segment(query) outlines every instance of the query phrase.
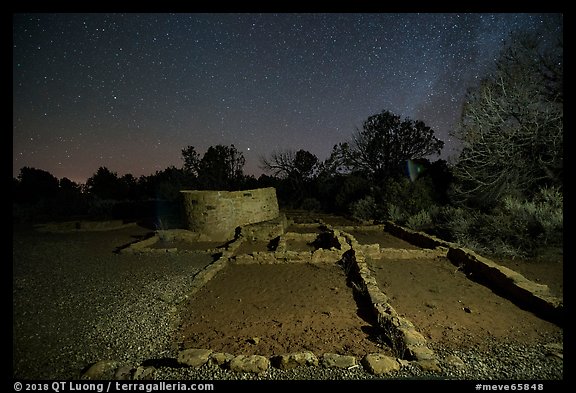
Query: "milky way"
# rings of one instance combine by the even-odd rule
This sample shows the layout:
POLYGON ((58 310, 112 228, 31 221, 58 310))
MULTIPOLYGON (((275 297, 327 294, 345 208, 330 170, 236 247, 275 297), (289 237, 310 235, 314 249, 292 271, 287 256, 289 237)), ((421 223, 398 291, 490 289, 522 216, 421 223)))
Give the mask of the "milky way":
POLYGON ((82 183, 102 165, 119 174, 150 175, 171 166, 182 167, 181 150, 191 144, 201 155, 209 146, 234 144, 246 157, 245 173, 260 175, 259 158, 278 150, 305 149, 325 160, 335 144, 347 141, 366 118, 383 110, 426 123, 446 145, 441 158, 449 159, 458 153, 458 143, 449 136, 458 123, 464 94, 489 72, 503 42, 512 30, 531 30, 555 20, 553 14, 418 14, 356 13, 272 14, 240 13, 174 14, 48 14, 13 14, 13 173, 16 177, 23 166, 34 167, 82 183))

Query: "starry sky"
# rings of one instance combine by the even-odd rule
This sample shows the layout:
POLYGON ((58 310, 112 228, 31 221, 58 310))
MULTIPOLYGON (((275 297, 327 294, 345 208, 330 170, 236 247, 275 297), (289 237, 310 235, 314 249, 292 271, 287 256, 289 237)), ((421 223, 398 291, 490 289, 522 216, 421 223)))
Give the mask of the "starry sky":
POLYGON ((458 153, 458 144, 449 134, 457 125, 465 92, 489 72, 503 42, 512 30, 531 30, 549 22, 554 15, 515 13, 490 14, 478 13, 341 13, 174 13, 84 13, 13 13, 13 174, 15 178, 24 166, 45 170, 57 177, 84 183, 101 165, 121 175, 151 175, 170 166, 183 167, 181 150, 191 144, 201 156, 209 146, 234 144, 246 159, 245 174, 260 176, 259 157, 287 149, 309 151, 324 161, 336 143, 348 141, 368 117, 386 109, 404 118, 425 121, 446 144, 441 157, 449 160, 458 153))

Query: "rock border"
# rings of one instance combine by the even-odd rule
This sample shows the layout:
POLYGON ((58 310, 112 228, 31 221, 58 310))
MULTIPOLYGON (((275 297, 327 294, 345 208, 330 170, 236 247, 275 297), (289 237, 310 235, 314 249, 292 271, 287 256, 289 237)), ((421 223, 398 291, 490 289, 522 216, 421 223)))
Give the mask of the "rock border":
MULTIPOLYGON (((360 359, 353 356, 343 355, 332 353, 326 353, 319 357, 310 352, 300 352, 288 353, 267 357, 259 355, 235 355, 224 352, 214 352, 210 349, 198 348, 191 348, 179 352, 177 358, 174 363, 174 367, 181 367, 198 368, 207 364, 221 369, 239 373, 249 373, 262 374, 272 367, 282 370, 289 370, 297 367, 308 366, 342 369, 350 369, 361 367, 366 371, 374 375, 389 374, 415 363, 423 370, 433 371, 437 370, 426 366, 426 362, 412 362, 378 353, 367 354, 360 359)), ((144 362, 137 365, 122 364, 115 360, 106 359, 96 362, 80 375, 80 380, 149 380, 154 379, 157 367, 148 365, 144 362)))

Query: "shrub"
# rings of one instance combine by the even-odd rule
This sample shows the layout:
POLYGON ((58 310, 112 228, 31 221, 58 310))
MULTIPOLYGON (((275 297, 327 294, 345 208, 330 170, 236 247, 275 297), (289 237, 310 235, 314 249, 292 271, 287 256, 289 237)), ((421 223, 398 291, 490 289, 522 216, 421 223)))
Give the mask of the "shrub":
POLYGON ((430 178, 420 178, 413 182, 406 178, 392 179, 386 183, 386 187, 380 196, 384 204, 388 207, 387 212, 390 220, 397 222, 399 218, 405 219, 410 216, 418 214, 421 210, 427 210, 436 203, 435 201, 433 189, 430 178), (390 206, 394 206, 392 211, 390 206), (396 217, 393 220, 392 216, 396 217))
POLYGON ((403 225, 406 221, 406 214, 398 205, 390 203, 388 204, 387 215, 388 219, 400 225, 403 225))
POLYGON ((362 177, 354 175, 349 175, 339 181, 337 186, 333 191, 334 205, 335 211, 339 213, 352 213, 350 209, 357 200, 370 193, 370 183, 362 177))
POLYGON ((474 227, 476 219, 474 215, 474 212, 460 207, 449 206, 445 206, 439 209, 438 209, 433 218, 435 225, 434 230, 434 234, 448 241, 459 242, 473 232, 472 228, 474 227))
POLYGON ((433 226, 433 222, 432 217, 434 209, 431 209, 431 211, 423 210, 420 211, 416 214, 409 217, 406 222, 406 226, 411 229, 421 231, 428 230, 433 226))
POLYGON ((436 233, 439 237, 456 242, 463 246, 478 252, 509 256, 522 256, 535 255, 540 248, 551 245, 556 246, 561 245, 563 241, 563 194, 558 188, 543 188, 530 200, 522 200, 516 197, 506 197, 498 207, 489 212, 485 213, 474 210, 457 207, 443 207, 433 217, 436 233))
POLYGON ((366 196, 366 197, 357 201, 352 204, 350 209, 353 218, 362 221, 368 221, 377 218, 378 212, 378 207, 373 197, 371 196, 366 196))
POLYGON ((510 217, 510 223, 516 230, 514 239, 528 251, 539 245, 543 246, 553 244, 557 245, 562 243, 563 220, 563 195, 557 187, 550 188, 541 188, 535 195, 531 201, 510 197, 504 199, 503 214, 510 217))

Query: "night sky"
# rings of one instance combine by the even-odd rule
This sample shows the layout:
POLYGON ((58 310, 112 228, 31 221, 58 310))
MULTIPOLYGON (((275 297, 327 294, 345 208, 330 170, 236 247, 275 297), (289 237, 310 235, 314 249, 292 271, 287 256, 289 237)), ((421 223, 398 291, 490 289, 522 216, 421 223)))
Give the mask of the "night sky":
POLYGON ((234 144, 246 157, 245 173, 260 176, 259 157, 284 149, 306 149, 324 161, 336 143, 346 142, 367 117, 387 109, 399 116, 424 121, 446 145, 441 158, 448 159, 459 151, 457 143, 448 134, 457 124, 465 91, 477 84, 493 64, 502 43, 511 31, 536 29, 552 17, 547 14, 415 14, 296 13, 268 14, 244 13, 167 14, 95 14, 13 14, 13 174, 16 178, 23 166, 46 170, 55 176, 83 183, 102 165, 120 175, 151 175, 170 166, 183 167, 181 150, 191 144, 201 156, 209 146, 234 144))

